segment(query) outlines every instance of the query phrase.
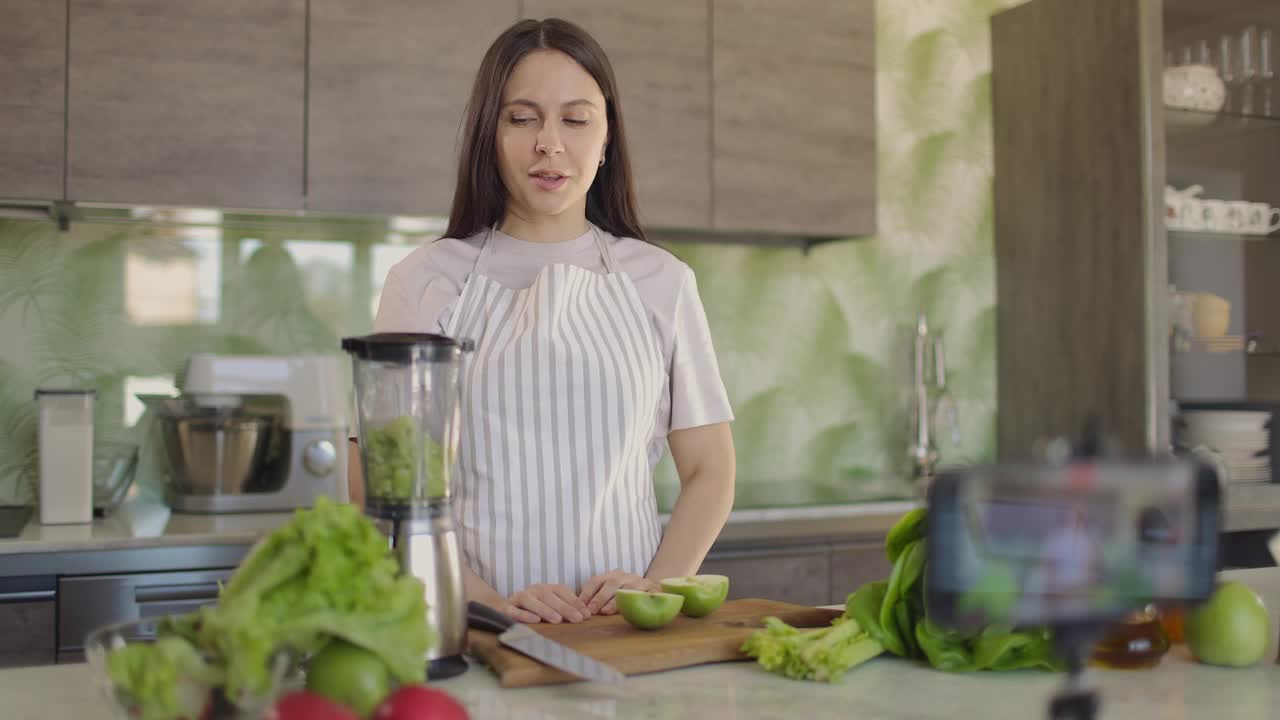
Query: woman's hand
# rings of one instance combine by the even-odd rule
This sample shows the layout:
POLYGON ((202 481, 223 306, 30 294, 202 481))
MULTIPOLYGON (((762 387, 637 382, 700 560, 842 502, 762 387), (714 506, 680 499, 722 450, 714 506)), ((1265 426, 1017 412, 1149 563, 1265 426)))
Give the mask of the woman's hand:
POLYGON ((591 614, 586 605, 567 586, 558 584, 535 584, 511 595, 507 600, 508 604, 502 611, 517 621, 528 624, 542 621, 557 623, 567 620, 572 623, 580 622, 588 618, 591 614))
POLYGON ((634 589, 652 592, 661 591, 660 585, 652 580, 620 570, 614 570, 592 577, 584 586, 578 598, 591 614, 613 615, 617 612, 615 598, 616 592, 620 589, 634 589))

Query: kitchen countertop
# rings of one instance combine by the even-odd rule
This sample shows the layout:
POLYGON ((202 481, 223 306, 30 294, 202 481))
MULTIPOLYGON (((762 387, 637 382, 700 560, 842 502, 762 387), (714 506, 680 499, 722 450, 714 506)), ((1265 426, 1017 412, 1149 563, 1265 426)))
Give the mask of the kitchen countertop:
MULTIPOLYGON (((911 720, 953 717, 1020 720, 1044 715, 1047 701, 1063 681, 1063 676, 1038 672, 950 674, 893 658, 878 658, 848 673, 840 683, 828 685, 786 680, 744 662, 697 667, 630 678, 625 689, 582 684, 502 691, 492 674, 479 667, 438 685, 462 700, 474 718, 669 718, 710 717, 741 718, 856 717, 911 720)), ((1266 662, 1250 668, 1224 669, 1191 662, 1184 646, 1177 646, 1153 671, 1090 670, 1086 681, 1101 690, 1101 719, 1178 718, 1182 720, 1280 720, 1280 666, 1266 662)), ((105 720, 111 716, 85 664, 0 670, 0 697, 6 698, 8 720, 33 720, 57 716, 105 720)), ((1280 569, 1226 572, 1256 588, 1272 610, 1273 621, 1280 606, 1280 569)))
MULTIPOLYGON (((109 516, 83 525, 40 525, 37 513, 18 537, 0 539, 0 555, 39 552, 59 552, 210 545, 249 545, 287 520, 291 513, 280 512, 207 515, 172 512, 159 498, 146 495, 134 495, 109 516)), ((766 539, 774 543, 799 542, 815 539, 856 538, 878 541, 904 512, 917 505, 917 501, 905 500, 804 507, 784 507, 733 511, 716 544, 718 550, 766 539)), ((1280 484, 1228 485, 1224 528, 1229 531, 1280 528, 1280 484)), ((663 514, 664 526, 669 516, 663 514)))
MULTIPOLYGON (((478 666, 462 676, 437 684, 464 703, 474 720, 505 718, 560 720, 566 718, 864 718, 915 720, 927 718, 970 718, 1022 720, 1045 716, 1046 703, 1062 681, 1062 675, 1026 673, 951 675, 895 659, 871 660, 833 685, 791 681, 768 673, 749 663, 729 663, 633 677, 624 690, 583 684, 503 691, 491 675, 478 666)), ((1181 647, 1168 655, 1157 669, 1146 671, 1096 671, 1089 678, 1101 688, 1101 719, 1260 720, 1280 717, 1280 668, 1273 665, 1231 670, 1194 664, 1181 647)), ((108 720, 111 713, 93 682, 87 664, 0 670, 0 697, 5 698, 7 720, 45 720, 50 717, 108 720)))
POLYGON ((250 513, 215 515, 174 513, 161 501, 143 498, 135 498, 127 501, 106 518, 96 518, 92 523, 75 525, 41 525, 36 512, 18 537, 0 539, 0 555, 20 553, 126 549, 202 545, 248 545, 288 520, 291 513, 250 513))
MULTIPOLYGON (((0 555, 37 552, 56 552, 206 545, 248 545, 288 520, 290 513, 282 512, 209 515, 173 512, 159 499, 140 496, 128 500, 109 516, 84 525, 41 525, 35 514, 18 537, 0 539, 0 555)), ((720 537, 721 542, 733 544, 766 538, 780 540, 838 536, 865 536, 879 540, 901 514, 916 504, 911 502, 876 502, 872 503, 806 508, 776 508, 733 512, 720 537)), ((662 516, 664 526, 668 515, 662 516)))

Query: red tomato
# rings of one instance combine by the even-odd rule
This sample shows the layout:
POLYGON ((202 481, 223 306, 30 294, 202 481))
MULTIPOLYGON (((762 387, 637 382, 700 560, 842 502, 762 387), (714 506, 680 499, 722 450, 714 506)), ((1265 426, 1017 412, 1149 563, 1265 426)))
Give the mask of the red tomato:
POLYGON ((358 716, 346 707, 310 691, 297 691, 282 698, 264 715, 264 720, 359 720, 358 716))
POLYGON ((410 684, 399 688, 380 704, 374 713, 373 720, 469 720, 469 715, 463 706, 449 694, 420 684, 410 684))

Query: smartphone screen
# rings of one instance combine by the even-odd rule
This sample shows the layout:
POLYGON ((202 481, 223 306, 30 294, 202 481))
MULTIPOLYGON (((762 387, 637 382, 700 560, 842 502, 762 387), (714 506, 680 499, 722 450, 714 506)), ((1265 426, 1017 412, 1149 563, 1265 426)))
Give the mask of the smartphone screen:
POLYGON ((1063 466, 999 465, 969 468, 939 475, 930 490, 926 590, 930 616, 936 623, 959 628, 977 628, 996 623, 1023 625, 1113 619, 1153 601, 1195 601, 1210 595, 1216 570, 1219 499, 1217 476, 1196 464, 1173 462, 1088 462, 1063 466))

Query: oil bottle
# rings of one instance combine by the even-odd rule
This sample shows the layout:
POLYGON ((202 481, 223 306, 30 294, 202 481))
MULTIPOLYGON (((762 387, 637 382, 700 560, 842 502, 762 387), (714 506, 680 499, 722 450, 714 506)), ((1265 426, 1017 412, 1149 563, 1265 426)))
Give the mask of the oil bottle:
POLYGON ((1116 625, 1094 646, 1090 661, 1094 666, 1119 669, 1131 669, 1150 668, 1157 665, 1170 648, 1170 640, 1162 623, 1160 612, 1155 605, 1150 605, 1133 612, 1116 625))

